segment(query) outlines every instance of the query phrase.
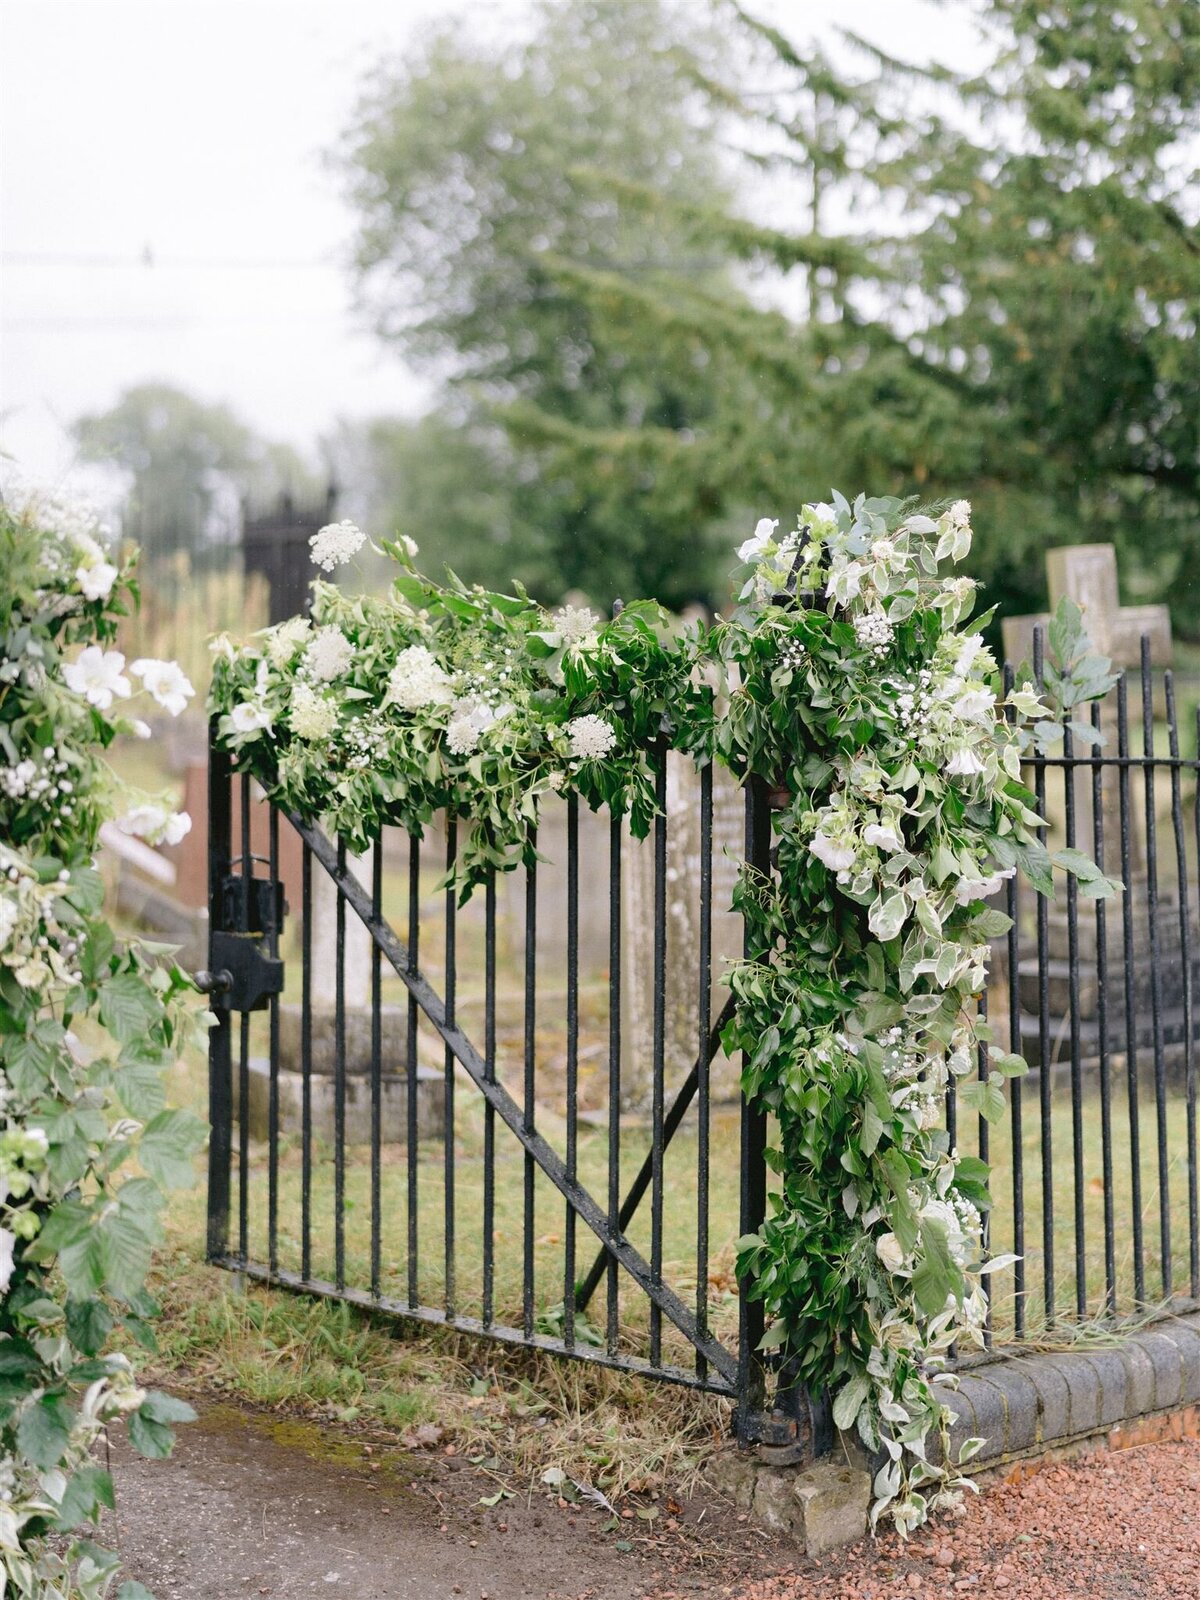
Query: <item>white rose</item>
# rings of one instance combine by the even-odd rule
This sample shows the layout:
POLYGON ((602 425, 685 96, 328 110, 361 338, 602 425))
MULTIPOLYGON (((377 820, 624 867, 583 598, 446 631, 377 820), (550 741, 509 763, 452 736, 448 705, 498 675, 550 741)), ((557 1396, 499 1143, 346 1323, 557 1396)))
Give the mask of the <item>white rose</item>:
POLYGON ((894 1274, 903 1271, 907 1265, 907 1258, 895 1234, 888 1231, 876 1240, 876 1253, 881 1263, 888 1272, 894 1274))

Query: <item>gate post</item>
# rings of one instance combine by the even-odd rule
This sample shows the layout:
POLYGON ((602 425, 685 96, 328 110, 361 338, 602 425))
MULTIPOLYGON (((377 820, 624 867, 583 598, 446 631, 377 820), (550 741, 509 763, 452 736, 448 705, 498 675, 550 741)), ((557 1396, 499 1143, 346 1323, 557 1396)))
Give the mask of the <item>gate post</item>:
MULTIPOLYGON (((762 1302, 748 1299, 749 1280, 741 1276, 739 1283, 738 1391, 734 1424, 739 1442, 746 1446, 761 1437, 759 1420, 766 1408, 766 1369, 759 1346, 766 1326, 762 1302)), ((741 1098, 739 1235, 757 1232, 766 1216, 766 1110, 748 1101, 743 1091, 741 1098)), ((762 779, 752 775, 746 782, 745 860, 753 870, 766 876, 771 870, 771 821, 768 786, 762 779)), ((744 942, 744 955, 748 958, 763 953, 755 950, 748 926, 744 942)), ((743 1053, 743 1069, 749 1059, 743 1053)))
MULTIPOLYGON (((228 1006, 218 1005, 213 1009, 217 1020, 209 1034, 209 1115, 210 1127, 207 1204, 207 1258, 215 1261, 228 1253, 229 1234, 233 1108, 232 1097, 232 1015, 228 1006)), ((208 762, 208 859, 209 973, 215 973, 219 966, 214 947, 214 939, 222 931, 224 883, 232 868, 232 762, 229 754, 217 747, 217 722, 210 720, 208 762)))

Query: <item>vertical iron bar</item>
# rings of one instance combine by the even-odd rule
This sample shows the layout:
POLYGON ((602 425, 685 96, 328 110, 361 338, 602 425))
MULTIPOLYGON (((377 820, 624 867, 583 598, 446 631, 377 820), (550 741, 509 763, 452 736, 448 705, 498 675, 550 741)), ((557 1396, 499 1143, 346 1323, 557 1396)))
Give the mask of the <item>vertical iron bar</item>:
MULTIPOLYGON (((447 1322, 454 1322, 456 1314, 455 1168, 455 1056, 448 1044, 444 1052, 444 1090, 445 1112, 444 1154, 444 1303, 447 1322)), ((457 858, 457 817, 448 810, 446 820, 446 873, 449 881, 445 893, 445 1011, 447 1024, 453 1028, 456 1020, 457 930, 457 890, 452 880, 457 858)))
MULTIPOLYGON (((983 1278, 983 1290, 987 1308, 984 1326, 984 1345, 990 1349, 992 1343, 992 1283, 991 1274, 983 1278)), ((987 1118, 981 1114, 978 1118, 978 1152, 980 1160, 985 1163, 989 1162, 990 1140, 990 1128, 987 1118)), ((977 1067, 979 1083, 986 1084, 990 1073, 989 1046, 986 1040, 980 1040, 977 1050, 977 1067)), ((984 1212, 981 1223, 981 1243, 984 1257, 989 1256, 990 1226, 988 1214, 984 1212)), ((986 1024, 988 1016, 988 991, 985 983, 979 999, 979 1017, 986 1024)))
MULTIPOLYGON (((370 1279, 372 1295, 378 1298, 381 1292, 381 1155, 382 1133, 382 1049, 381 1026, 381 952, 377 941, 371 937, 371 1171, 370 1177, 371 1205, 370 1279)), ((372 849, 372 919, 377 926, 382 920, 382 887, 383 835, 381 829, 372 849)))
MULTIPOLYGON (((1044 1274, 1044 1315, 1047 1328, 1053 1324, 1055 1311, 1054 1216, 1052 1116, 1053 1065, 1050 1058, 1049 947, 1049 898, 1038 891, 1036 902, 1038 985, 1039 1084, 1041 1153, 1043 1270, 1044 1274)), ((1034 757, 1035 789, 1038 815, 1044 818, 1046 813, 1046 769, 1043 759, 1034 757)), ((1043 629, 1035 625, 1033 636, 1033 669, 1038 692, 1044 688, 1043 665, 1043 629)), ((1044 848, 1048 837, 1048 829, 1044 822, 1037 835, 1044 848)))
POLYGON ((1146 833, 1147 896, 1150 944, 1150 966, 1156 1114, 1162 1295, 1167 1298, 1172 1292, 1172 1250, 1169 1187, 1168 1108, 1161 988, 1155 790, 1157 769, 1154 746, 1153 688, 1150 658, 1149 635, 1141 636, 1141 663, 1144 765, 1143 769, 1146 833))
MULTIPOLYGON (((1025 1211, 1023 1152, 1023 1085, 1020 1076, 1009 1080, 1011 1138, 1012 1146, 1013 1250, 1017 1257, 1014 1267, 1014 1332, 1018 1341, 1024 1337, 1026 1316, 1025 1211)), ((1011 924, 1007 937, 1010 1050, 1023 1055, 1023 1039, 1021 1030, 1019 892, 1018 880, 1015 873, 1006 884, 1006 909, 1011 924)), ((1003 681, 1006 700, 1015 685, 1012 665, 1005 664, 1003 681)), ((1015 709, 1006 707, 1006 716, 1010 722, 1015 720, 1015 709)))
POLYGON ((1183 1012, 1188 1174, 1189 1258, 1190 1293, 1193 1299, 1200 1298, 1200 1237, 1198 1231, 1197 1149, 1195 1055, 1193 1032, 1194 1006, 1190 906, 1186 832, 1183 812, 1180 767, 1180 748, 1173 673, 1169 670, 1163 675, 1169 738, 1172 818, 1176 847, 1178 909, 1183 978, 1182 1004, 1183 1012))
MULTIPOLYGON (((577 1180, 578 1008, 578 796, 572 791, 567 798, 567 993, 566 997, 567 1049, 566 1080, 566 1163, 568 1179, 573 1185, 577 1180)), ((575 1341, 576 1212, 569 1200, 565 1209, 564 1238, 563 1338, 567 1350, 573 1349, 575 1341)))
POLYGON ((1118 703, 1119 805, 1121 840, 1121 868, 1125 889, 1122 897, 1125 1043, 1130 1147, 1132 1225, 1136 1305, 1140 1307, 1146 1305, 1140 1142, 1140 1114, 1132 879, 1132 809, 1130 787, 1128 705, 1128 680, 1126 672, 1122 672, 1117 685, 1118 703))
MULTIPOLYGON (((713 766, 709 761, 700 770, 700 876, 697 1062, 697 1270, 696 1315, 697 1331, 702 1339, 708 1335, 708 1282, 710 1174, 710 1081, 709 1034, 711 1030, 713 766)), ((696 1377, 702 1381, 707 1377, 706 1357, 696 1351, 696 1377)))
MULTIPOLYGON (((524 1066, 523 1126, 527 1133, 533 1133, 535 1126, 537 868, 533 853, 536 852, 537 835, 535 827, 530 834, 529 846, 531 854, 526 866, 525 923, 524 1066)), ((536 1160, 527 1149, 524 1158, 523 1231, 523 1329, 526 1339, 532 1339, 535 1317, 535 1194, 536 1160)))
MULTIPOLYGON (((249 1259, 248 1235, 249 1223, 249 1083, 250 1014, 242 1011, 239 1021, 239 1093, 238 1103, 239 1135, 238 1145, 239 1167, 238 1228, 239 1258, 244 1265, 249 1259)), ((250 885, 253 874, 250 811, 250 778, 248 773, 242 773, 240 780, 241 873, 240 916, 240 932, 248 932, 250 924, 249 908, 250 885)))
MULTIPOLYGON (((420 1304, 419 1283, 418 1184, 419 1166, 418 1074, 419 1070, 418 1003, 410 991, 408 998, 406 1038, 406 1161, 407 1297, 410 1308, 420 1304)), ((409 834, 409 847, 407 967, 411 976, 419 971, 420 915, 420 838, 415 834, 409 834)))
MULTIPOLYGON (((749 1437, 752 1417, 764 1409, 766 1393, 765 1368, 760 1348, 765 1325, 763 1302, 750 1298, 751 1281, 739 1277, 739 1303, 738 1393, 736 1404, 736 1425, 739 1438, 749 1437)), ((764 1221, 766 1206, 766 1110, 748 1100, 743 1092, 741 1105, 739 1234, 756 1234, 764 1221)), ((768 790, 763 780, 751 776, 746 786, 746 816, 745 855, 748 868, 757 875, 769 874, 771 827, 768 790)), ((743 943, 746 959, 763 961, 770 953, 758 948, 748 922, 743 943)), ((744 1055, 743 1070, 749 1064, 744 1055)))
POLYGON ((301 1276, 306 1283, 311 1279, 312 1124, 312 1008, 311 999, 312 951, 312 887, 313 859, 309 844, 302 844, 302 905, 301 1090, 301 1276))
MULTIPOLYGON (((621 994, 622 972, 622 819, 614 812, 610 818, 609 897, 609 1062, 608 1087, 608 1232, 615 1239, 620 1231, 621 994)), ((619 1299, 618 1264, 615 1256, 609 1255, 606 1294, 606 1347, 610 1357, 617 1356, 619 1333, 619 1299)))
MULTIPOLYGON (((655 783, 656 812, 654 838, 652 1100, 651 1152, 652 1160, 651 1213, 651 1282, 657 1288, 662 1282, 664 1179, 664 1155, 663 1132, 665 1089, 666 921, 667 827, 666 808, 667 761, 665 745, 659 745, 655 783)), ((650 1306, 649 1357, 652 1367, 661 1364, 662 1309, 652 1301, 650 1306)))
MULTIPOLYGON (((1085 1227, 1085 1203, 1083 1085, 1080 1033, 1080 972, 1078 918, 1078 882, 1073 874, 1067 873, 1068 985, 1074 1218, 1075 1247, 1076 1311, 1081 1320, 1085 1316, 1087 1301, 1085 1227)), ((1077 843, 1073 738, 1068 719, 1064 716, 1063 740, 1065 829, 1067 848, 1074 849, 1077 843)))
MULTIPOLYGON (((1108 1023, 1108 971, 1107 904, 1102 897, 1094 901, 1095 916, 1101 1131, 1105 1267, 1105 1310, 1110 1316, 1116 1312, 1116 1271, 1113 1177, 1111 1082, 1108 1023)), ((1098 759, 1092 767, 1093 857, 1101 871, 1105 870, 1105 851, 1103 761, 1098 759)), ((1093 701, 1090 720, 1099 740, 1101 732, 1101 712, 1099 702, 1093 701)))
MULTIPOLYGON (((490 1101, 485 1099, 484 1114, 483 1174, 483 1286, 482 1319, 485 1328, 491 1327, 494 1317, 495 1199, 495 1111, 490 1101)), ((485 891, 485 1078, 490 1083, 496 1082, 496 879, 493 871, 487 879, 485 891)))
MULTIPOLYGON (((336 943, 335 1001, 334 1149, 334 1209, 335 1283, 339 1291, 345 1290, 345 1186, 346 1026, 345 965, 346 947, 346 915, 345 898, 339 883, 337 895, 335 921, 336 943)), ((339 838, 337 849, 337 868, 340 879, 346 873, 346 848, 344 840, 339 838)))
MULTIPOLYGON (((209 1034, 209 1117, 211 1129, 208 1156, 207 1228, 207 1256, 212 1261, 228 1252, 230 1214, 233 1110, 231 1012, 218 1002, 213 1008, 216 1021, 209 1034)), ((231 870, 232 838, 231 757, 217 746, 216 718, 210 720, 208 761, 208 901, 210 938, 208 963, 210 972, 217 969, 212 943, 214 935, 224 929, 224 882, 231 870)))
MULTIPOLYGON (((273 1277, 278 1270, 279 1089, 279 1059, 280 1035, 279 995, 271 994, 269 1005, 269 1062, 268 1143, 268 1268, 273 1277)), ((269 878, 272 886, 268 951, 271 957, 278 959, 279 951, 278 885, 279 879, 279 814, 272 804, 269 809, 269 878)))

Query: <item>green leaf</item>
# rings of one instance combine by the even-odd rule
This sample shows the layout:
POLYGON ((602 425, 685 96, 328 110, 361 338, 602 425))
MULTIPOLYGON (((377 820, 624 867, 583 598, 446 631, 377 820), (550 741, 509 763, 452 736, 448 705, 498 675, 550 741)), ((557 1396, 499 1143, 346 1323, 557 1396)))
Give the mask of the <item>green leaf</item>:
POLYGON ((66 1327, 68 1336, 75 1347, 87 1355, 96 1355, 103 1347, 114 1325, 113 1315, 104 1303, 95 1297, 82 1300, 68 1300, 66 1307, 66 1327))
POLYGON ((17 1441, 19 1449, 35 1466, 45 1469, 56 1467, 68 1448, 75 1414, 61 1395, 45 1395, 22 1412, 17 1428, 17 1441))
POLYGON ((107 980, 100 988, 100 1017, 103 1024, 121 1044, 127 1044, 153 1029, 162 1019, 163 1007, 144 979, 133 973, 121 973, 107 980))
POLYGON ((160 1112, 145 1126, 138 1147, 139 1158, 146 1171, 167 1189, 187 1189, 195 1180, 193 1157, 202 1148, 206 1135, 206 1125, 192 1113, 178 1109, 169 1109, 160 1112))
POLYGON ((833 1420, 838 1429, 845 1430, 852 1427, 862 1406, 870 1392, 870 1381, 865 1375, 857 1374, 848 1381, 835 1398, 833 1406, 833 1420))
POLYGON ((70 1479, 64 1492, 56 1525, 60 1531, 68 1531, 89 1520, 98 1521, 102 1509, 115 1509, 115 1500, 112 1480, 109 1473, 97 1465, 86 1465, 79 1468, 70 1479))
POLYGON ((935 1220, 928 1220, 921 1223, 922 1256, 914 1270, 912 1280, 913 1292, 922 1311, 928 1316, 934 1316, 941 1312, 948 1298, 959 1295, 962 1285, 962 1275, 950 1252, 947 1231, 943 1224, 935 1220))

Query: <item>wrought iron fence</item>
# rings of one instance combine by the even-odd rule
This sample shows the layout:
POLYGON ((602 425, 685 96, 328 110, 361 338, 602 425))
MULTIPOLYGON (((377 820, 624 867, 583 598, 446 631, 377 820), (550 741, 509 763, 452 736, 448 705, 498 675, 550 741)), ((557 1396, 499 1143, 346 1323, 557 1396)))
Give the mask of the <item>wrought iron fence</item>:
MULTIPOLYGON (((730 941, 729 884, 741 859, 769 871, 768 795, 661 758, 657 776, 660 813, 645 844, 633 842, 620 818, 592 816, 570 798, 542 812, 539 863, 494 879, 464 907, 444 881, 459 848, 454 818, 443 819, 424 841, 387 829, 366 860, 268 805, 214 744, 210 756, 210 974, 218 1020, 211 1038, 209 1252, 214 1262, 283 1286, 731 1396, 742 1435, 798 1454, 828 1445, 828 1405, 800 1394, 758 1354, 762 1309, 737 1291, 733 1242, 758 1226, 768 1201, 767 1119, 744 1103, 718 1045, 728 1003, 719 981, 730 941)), ((1011 881, 998 899, 1013 925, 994 945, 986 1004, 997 1039, 1030 1059, 998 1123, 968 1113, 951 1089, 944 1114, 952 1142, 992 1163, 994 1207, 986 1222, 992 1251, 1017 1254, 1014 1270, 992 1282, 988 1341, 1029 1343, 1064 1322, 1141 1315, 1200 1292, 1196 1132, 1197 859, 1200 854, 1200 764, 1183 739, 1173 676, 1153 674, 1145 647, 1140 668, 1089 714, 1097 747, 1065 732, 1062 749, 1027 763, 1049 844, 1083 848, 1126 886, 1116 899, 1087 902, 1072 879, 1051 900, 1011 881)))

